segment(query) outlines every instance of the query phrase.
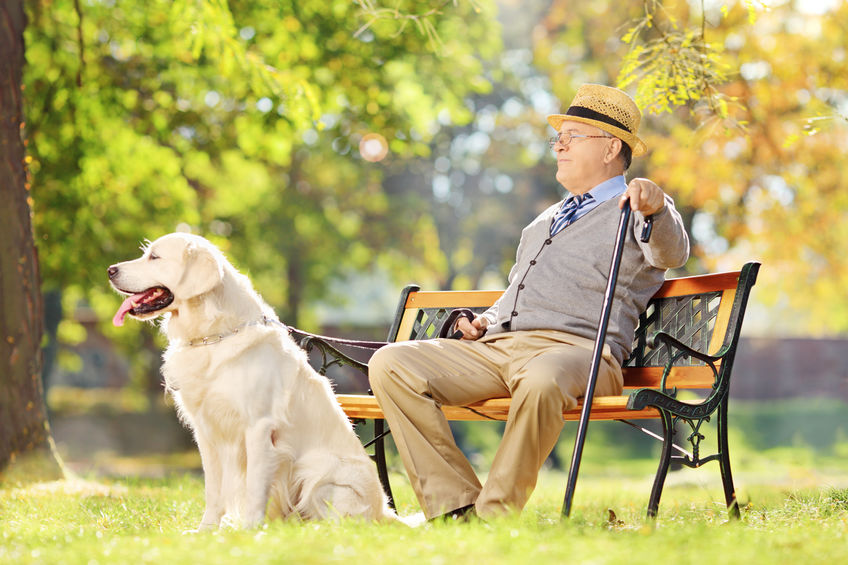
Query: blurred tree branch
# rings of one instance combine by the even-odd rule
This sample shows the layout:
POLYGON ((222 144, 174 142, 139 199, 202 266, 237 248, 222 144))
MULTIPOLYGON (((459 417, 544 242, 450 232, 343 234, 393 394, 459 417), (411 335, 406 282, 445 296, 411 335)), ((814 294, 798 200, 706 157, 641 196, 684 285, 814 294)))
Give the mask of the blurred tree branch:
MULTIPOLYGON (((728 104, 734 101, 720 89, 728 80, 728 66, 723 60, 724 49, 720 43, 707 41, 707 15, 704 0, 700 1, 699 25, 683 27, 661 0, 643 0, 643 14, 633 20, 621 40, 630 47, 624 58, 616 83, 622 90, 636 84, 636 101, 643 108, 654 113, 671 112, 675 107, 692 104, 690 109, 705 114, 704 119, 714 116, 724 119, 729 117, 728 104)), ((753 0, 745 0, 751 24, 757 15, 753 0)), ((722 18, 727 15, 727 7, 722 6, 722 18)))

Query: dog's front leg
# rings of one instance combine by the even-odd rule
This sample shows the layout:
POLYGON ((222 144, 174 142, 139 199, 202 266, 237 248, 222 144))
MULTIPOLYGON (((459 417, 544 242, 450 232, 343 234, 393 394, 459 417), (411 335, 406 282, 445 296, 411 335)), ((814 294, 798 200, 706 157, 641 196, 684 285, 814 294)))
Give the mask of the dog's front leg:
POLYGON ((222 462, 219 453, 215 451, 204 436, 196 430, 195 435, 201 457, 204 474, 205 498, 205 511, 197 530, 206 530, 217 529, 225 512, 225 505, 222 491, 223 473, 222 462))
POLYGON ((273 421, 269 418, 263 418, 248 428, 245 434, 245 440, 247 460, 246 479, 246 507, 245 526, 254 527, 260 524, 265 516, 271 485, 281 461, 281 457, 275 445, 275 433, 273 421))

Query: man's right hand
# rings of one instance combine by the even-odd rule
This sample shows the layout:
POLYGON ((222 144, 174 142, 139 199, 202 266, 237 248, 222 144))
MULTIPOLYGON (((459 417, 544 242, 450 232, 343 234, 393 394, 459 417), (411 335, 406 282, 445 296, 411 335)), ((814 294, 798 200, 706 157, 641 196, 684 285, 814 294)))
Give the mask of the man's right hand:
POLYGON ((462 332, 463 335, 461 339, 470 340, 476 340, 483 336, 489 323, 488 319, 483 316, 477 315, 472 322, 463 316, 457 321, 455 329, 462 332))

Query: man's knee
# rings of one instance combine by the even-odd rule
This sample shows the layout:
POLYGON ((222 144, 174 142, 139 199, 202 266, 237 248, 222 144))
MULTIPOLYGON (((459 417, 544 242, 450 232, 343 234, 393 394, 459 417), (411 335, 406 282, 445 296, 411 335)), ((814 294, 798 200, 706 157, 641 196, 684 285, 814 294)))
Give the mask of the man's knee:
POLYGON ((520 386, 515 388, 524 388, 527 394, 555 399, 565 403, 566 408, 571 409, 577 404, 577 399, 584 394, 591 366, 591 352, 575 347, 568 347, 543 355, 538 356, 526 364, 522 370, 520 386))
POLYGON ((581 395, 578 391, 579 387, 578 383, 568 384, 573 380, 564 375, 561 368, 553 368, 542 364, 530 370, 525 371, 513 384, 512 391, 513 402, 518 402, 523 405, 530 404, 534 405, 539 409, 545 407, 556 412, 574 407, 577 403, 577 398, 581 395))
POLYGON ((389 345, 377 350, 372 356, 368 363, 368 378, 371 385, 372 389, 382 388, 385 382, 393 372, 392 368, 395 363, 395 356, 393 353, 391 345, 389 345))
POLYGON ((556 375, 543 371, 529 372, 521 376, 521 378, 516 380, 516 385, 513 391, 513 397, 518 395, 537 398, 548 398, 552 397, 556 398, 561 395, 561 389, 556 375))
POLYGON ((409 348, 400 343, 387 345, 377 350, 372 356, 368 364, 368 376, 372 391, 380 391, 393 388, 403 381, 405 372, 402 367, 409 364, 409 348))

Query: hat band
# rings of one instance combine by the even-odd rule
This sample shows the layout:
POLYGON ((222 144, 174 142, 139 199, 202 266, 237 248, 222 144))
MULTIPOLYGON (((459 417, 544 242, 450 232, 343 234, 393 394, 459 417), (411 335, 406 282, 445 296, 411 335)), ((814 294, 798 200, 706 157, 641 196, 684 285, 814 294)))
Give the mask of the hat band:
POLYGON ((579 106, 570 106, 566 112, 566 115, 590 119, 606 123, 628 132, 632 134, 632 131, 622 123, 609 116, 588 108, 579 106))

